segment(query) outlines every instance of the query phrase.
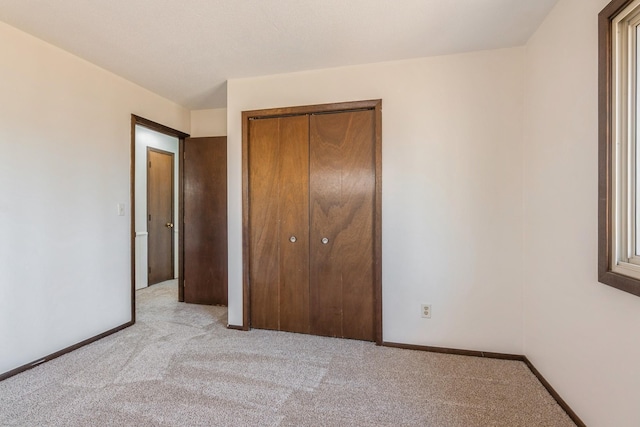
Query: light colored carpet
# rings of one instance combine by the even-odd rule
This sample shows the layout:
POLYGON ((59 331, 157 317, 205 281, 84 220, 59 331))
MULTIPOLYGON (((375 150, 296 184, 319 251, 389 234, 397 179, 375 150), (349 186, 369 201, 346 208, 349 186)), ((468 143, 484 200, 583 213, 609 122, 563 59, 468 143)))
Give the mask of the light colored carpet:
POLYGON ((134 326, 0 383, 0 426, 434 426, 548 426, 558 427, 575 425, 522 362, 497 360, 379 347, 371 343, 260 330, 245 332, 226 329, 226 308, 190 305, 177 302, 177 284, 173 280, 137 292, 138 321, 134 326))

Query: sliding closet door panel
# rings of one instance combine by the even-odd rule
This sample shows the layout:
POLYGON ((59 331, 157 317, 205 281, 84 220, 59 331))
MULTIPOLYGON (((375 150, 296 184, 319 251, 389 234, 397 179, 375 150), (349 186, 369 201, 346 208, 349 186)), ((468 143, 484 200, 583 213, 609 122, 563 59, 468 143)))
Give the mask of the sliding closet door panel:
POLYGON ((310 119, 310 248, 311 253, 310 274, 311 329, 314 334, 369 340, 374 340, 373 224, 375 183, 374 148, 375 144, 374 111, 359 111, 328 114, 312 115, 310 119))
POLYGON ((342 123, 336 123, 335 119, 343 114, 330 114, 310 117, 310 266, 310 289, 311 333, 318 335, 342 337, 342 318, 343 314, 342 299, 342 241, 341 237, 343 209, 341 202, 342 182, 342 146, 345 142, 342 123))
POLYGON ((374 260, 373 235, 375 180, 374 148, 375 144, 374 112, 370 110, 350 113, 345 113, 345 122, 349 116, 345 131, 345 140, 348 142, 343 145, 342 184, 343 229, 341 235, 341 245, 343 264, 342 278, 343 316, 343 337, 374 341, 374 260))
POLYGON ((280 123, 279 143, 280 141, 279 190, 278 194, 280 231, 279 239, 280 249, 279 263, 280 275, 280 330, 309 333, 309 206, 308 202, 309 172, 308 116, 294 116, 278 119, 280 123))
POLYGON ((279 202, 277 197, 279 184, 279 119, 274 119, 251 120, 249 127, 250 142, 249 147, 249 164, 250 232, 250 267, 251 305, 251 325, 256 328, 279 329, 279 283, 280 279, 279 264, 279 223, 278 218, 279 202))
POLYGON ((309 332, 309 243, 308 166, 309 162, 308 139, 308 116, 293 116, 280 118, 251 120, 250 124, 249 165, 249 181, 251 250, 250 254, 251 318, 252 326, 257 328, 274 329, 296 332, 309 332))

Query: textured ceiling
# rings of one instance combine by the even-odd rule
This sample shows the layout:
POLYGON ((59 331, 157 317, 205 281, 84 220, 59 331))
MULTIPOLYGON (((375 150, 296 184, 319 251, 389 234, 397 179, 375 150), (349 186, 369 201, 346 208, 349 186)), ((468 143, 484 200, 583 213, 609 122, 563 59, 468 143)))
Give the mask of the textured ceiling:
POLYGON ((75 54, 190 109, 226 107, 226 79, 237 78, 481 50, 523 45, 558 0, 181 0, 0 0, 0 20, 75 54))

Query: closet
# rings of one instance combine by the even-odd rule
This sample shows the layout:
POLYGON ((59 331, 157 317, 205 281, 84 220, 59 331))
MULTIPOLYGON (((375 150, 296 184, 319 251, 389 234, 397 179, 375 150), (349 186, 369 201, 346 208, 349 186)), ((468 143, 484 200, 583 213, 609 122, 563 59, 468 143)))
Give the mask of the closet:
POLYGON ((245 301, 251 327, 375 341, 380 330, 379 249, 379 159, 379 101, 281 110, 263 110, 252 115, 245 113, 245 153, 246 213, 245 229, 248 265, 245 271, 246 290, 250 295, 245 301))

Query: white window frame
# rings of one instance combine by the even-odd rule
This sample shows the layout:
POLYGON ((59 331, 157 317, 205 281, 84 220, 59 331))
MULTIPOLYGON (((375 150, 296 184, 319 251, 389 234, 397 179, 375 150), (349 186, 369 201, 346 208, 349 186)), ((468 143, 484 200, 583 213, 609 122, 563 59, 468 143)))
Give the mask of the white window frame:
POLYGON ((613 272, 638 279, 640 279, 640 256, 637 250, 638 245, 636 229, 638 199, 636 189, 638 168, 637 163, 638 122, 638 74, 639 46, 638 42, 640 22, 640 0, 634 0, 612 20, 612 115, 613 119, 612 134, 613 143, 612 164, 613 187, 612 196, 612 210, 613 234, 610 265, 613 272))

